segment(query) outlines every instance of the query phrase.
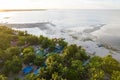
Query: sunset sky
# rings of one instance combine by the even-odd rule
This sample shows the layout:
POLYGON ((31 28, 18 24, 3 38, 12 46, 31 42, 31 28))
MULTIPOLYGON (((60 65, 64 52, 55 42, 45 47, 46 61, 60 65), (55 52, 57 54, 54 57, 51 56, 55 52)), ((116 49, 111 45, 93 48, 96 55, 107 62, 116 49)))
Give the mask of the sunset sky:
POLYGON ((120 0, 0 0, 0 9, 120 9, 120 0))

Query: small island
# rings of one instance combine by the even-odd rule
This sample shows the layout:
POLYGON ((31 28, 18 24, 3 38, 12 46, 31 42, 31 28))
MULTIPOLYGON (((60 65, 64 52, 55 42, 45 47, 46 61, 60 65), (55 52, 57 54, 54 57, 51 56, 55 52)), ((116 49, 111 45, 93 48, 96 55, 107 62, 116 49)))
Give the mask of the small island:
POLYGON ((47 37, 41 36, 43 35, 37 36, 35 36, 31 34, 29 34, 25 31, 22 31, 14 30, 8 27, 4 26, 0 26, 0 80, 120 80, 120 63, 109 55, 105 57, 101 57, 93 55, 89 55, 84 48, 75 44, 71 44, 71 45, 66 42, 65 42, 63 38, 53 38, 51 39, 47 37))

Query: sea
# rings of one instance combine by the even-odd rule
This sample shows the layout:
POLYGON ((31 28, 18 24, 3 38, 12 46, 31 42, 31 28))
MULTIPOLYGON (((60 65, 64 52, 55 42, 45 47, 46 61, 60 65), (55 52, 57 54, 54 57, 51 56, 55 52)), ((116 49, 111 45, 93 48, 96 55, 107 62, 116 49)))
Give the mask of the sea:
POLYGON ((24 30, 29 31, 27 32, 31 34, 38 35, 36 36, 42 35, 50 37, 60 37, 65 38, 69 41, 74 39, 77 40, 81 41, 90 40, 94 40, 99 42, 103 42, 108 44, 120 50, 120 10, 116 10, 108 9, 110 10, 104 9, 106 10, 86 9, 68 9, 62 10, 64 9, 60 9, 58 10, 53 10, 35 11, 18 11, 4 12, 0 12, 0 24, 19 24, 42 23, 48 22, 49 23, 44 26, 45 25, 39 25, 43 27, 41 28, 39 26, 27 27, 27 28, 23 26, 15 28, 14 29, 20 30, 24 30), (48 28, 44 28, 44 27, 46 27, 48 28))

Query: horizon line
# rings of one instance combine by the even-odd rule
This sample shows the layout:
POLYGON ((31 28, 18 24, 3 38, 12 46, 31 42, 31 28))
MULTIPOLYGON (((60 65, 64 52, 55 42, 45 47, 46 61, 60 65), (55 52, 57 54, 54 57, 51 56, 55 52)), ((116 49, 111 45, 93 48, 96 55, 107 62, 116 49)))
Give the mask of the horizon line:
MULTIPOLYGON (((52 9, 0 9, 0 12, 4 12, 15 11, 39 11, 52 10, 63 10, 59 8, 54 8, 52 9)), ((106 9, 81 9, 77 8, 73 10, 78 10, 78 9, 81 10, 120 10, 120 9, 108 9, 110 8, 106 9)), ((65 10, 71 10, 73 9, 62 9, 65 10)))

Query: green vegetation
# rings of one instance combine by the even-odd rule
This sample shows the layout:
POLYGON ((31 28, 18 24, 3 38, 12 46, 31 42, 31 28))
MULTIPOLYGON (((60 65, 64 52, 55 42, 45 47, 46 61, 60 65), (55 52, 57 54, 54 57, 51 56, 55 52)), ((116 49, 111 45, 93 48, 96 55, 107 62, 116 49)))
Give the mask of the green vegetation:
POLYGON ((5 61, 2 72, 3 73, 6 75, 8 75, 11 71, 13 73, 17 73, 21 70, 22 66, 22 62, 20 58, 17 56, 13 56, 11 60, 9 60, 5 61))
MULTIPOLYGON (((9 80, 10 74, 17 75, 15 74, 23 76, 24 78, 24 80, 105 80, 105 79, 112 80, 120 80, 120 63, 113 58, 109 55, 105 57, 102 58, 98 56, 90 57, 86 52, 81 46, 77 46, 76 44, 68 45, 67 44, 64 40, 65 39, 50 39, 46 37, 42 36, 36 37, 38 36, 31 35, 26 32, 16 31, 4 26, 0 26, 0 80, 9 80), (34 67, 32 68, 37 69, 33 66, 37 66, 38 72, 37 74, 34 74, 34 70, 27 74, 20 74, 20 73, 25 66, 29 66, 27 65, 34 67)), ((21 79, 15 77, 15 79, 13 80, 23 80, 23 79, 19 78, 21 79)))
POLYGON ((8 80, 7 77, 3 76, 5 75, 0 75, 0 80, 8 80))

